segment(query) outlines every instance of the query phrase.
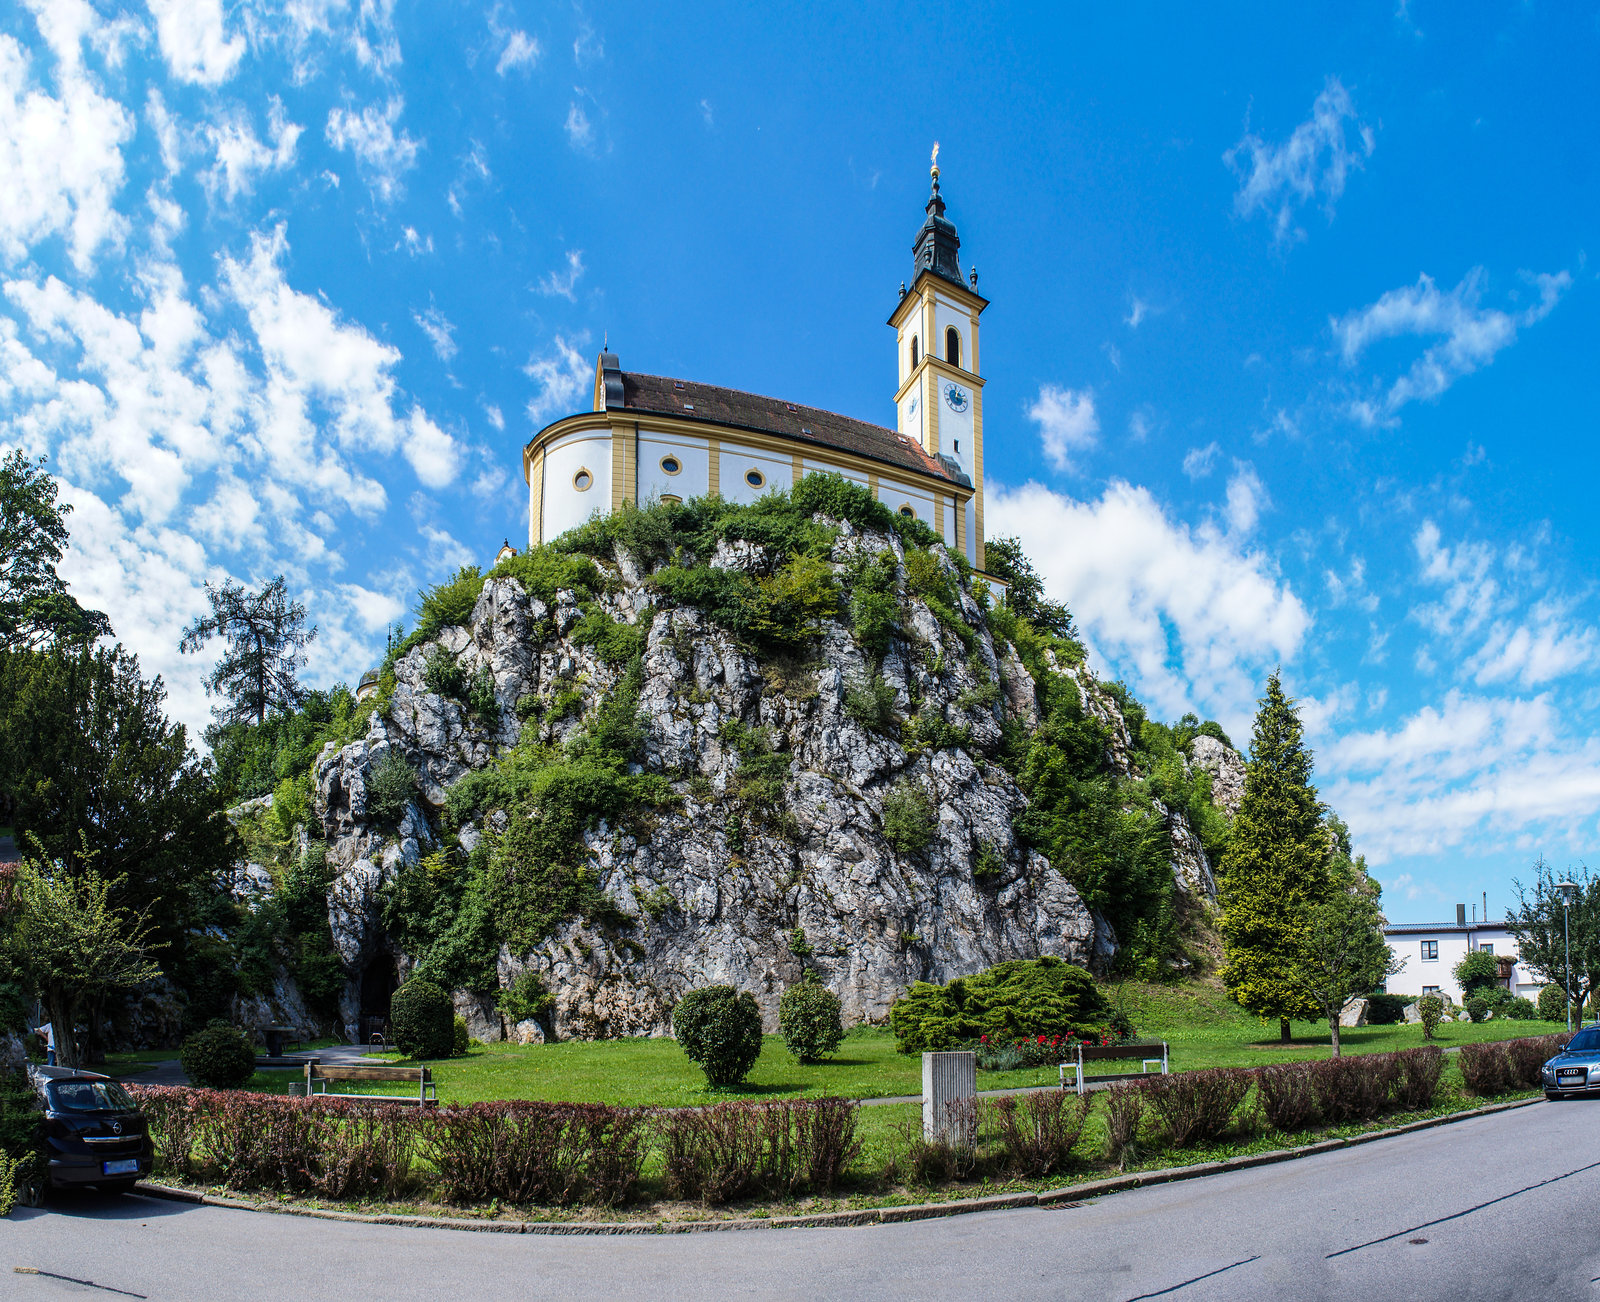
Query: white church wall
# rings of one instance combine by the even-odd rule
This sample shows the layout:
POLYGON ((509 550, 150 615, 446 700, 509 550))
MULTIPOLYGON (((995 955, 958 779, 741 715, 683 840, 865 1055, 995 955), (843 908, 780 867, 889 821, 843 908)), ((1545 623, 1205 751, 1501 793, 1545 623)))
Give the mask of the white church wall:
POLYGON ((971 318, 966 308, 958 305, 936 293, 934 310, 937 342, 936 356, 948 360, 945 346, 947 329, 953 325, 961 337, 961 356, 957 364, 965 370, 971 370, 971 318))
POLYGON ((864 486, 868 485, 870 481, 866 474, 856 470, 843 468, 827 462, 805 457, 802 462, 802 474, 807 475, 821 473, 836 473, 847 479, 864 486))
POLYGON ((944 390, 951 381, 945 380, 940 383, 939 398, 940 405, 939 424, 940 452, 956 459, 969 478, 973 478, 973 438, 976 397, 975 389, 963 383, 961 387, 968 395, 966 409, 961 412, 954 411, 944 397, 944 390))
POLYGON ((791 458, 783 458, 766 451, 725 441, 721 446, 719 464, 719 494, 723 499, 737 503, 750 504, 768 492, 786 490, 793 485, 793 464, 791 458), (760 485, 752 485, 746 477, 753 469, 764 478, 760 485))
POLYGON ((914 510, 916 518, 933 528, 935 515, 935 505, 933 495, 927 491, 917 489, 908 483, 880 475, 878 479, 878 499, 893 511, 898 512, 903 505, 908 505, 914 510))
POLYGON ((608 514, 611 506, 611 441, 609 433, 586 433, 552 442, 546 449, 544 462, 542 538, 547 541, 584 522, 594 513, 608 514), (574 482, 580 471, 588 471, 590 486, 581 491, 574 482))
POLYGON ((638 434, 636 481, 639 504, 671 494, 685 501, 709 494, 710 447, 707 438, 664 434, 641 429, 638 434), (670 475, 661 464, 669 458, 678 462, 679 471, 670 475))
POLYGON ((899 431, 919 444, 923 442, 923 413, 921 399, 922 383, 918 383, 900 400, 899 431))

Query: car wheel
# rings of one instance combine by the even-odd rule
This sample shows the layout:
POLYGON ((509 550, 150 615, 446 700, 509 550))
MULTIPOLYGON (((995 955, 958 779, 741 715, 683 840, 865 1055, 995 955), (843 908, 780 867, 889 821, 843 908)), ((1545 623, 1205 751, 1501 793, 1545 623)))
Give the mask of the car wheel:
POLYGON ((19 1180, 17 1187, 17 1201, 23 1206, 31 1208, 39 1208, 44 1205, 48 1190, 48 1177, 42 1174, 35 1173, 19 1180))

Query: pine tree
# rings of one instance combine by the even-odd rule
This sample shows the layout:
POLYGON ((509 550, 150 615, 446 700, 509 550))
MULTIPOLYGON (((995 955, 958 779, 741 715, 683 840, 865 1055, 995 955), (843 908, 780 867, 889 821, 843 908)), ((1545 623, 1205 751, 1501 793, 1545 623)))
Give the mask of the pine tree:
POLYGON ((198 618, 184 631, 179 652, 197 652, 214 637, 223 638, 227 649, 205 681, 208 692, 223 696, 228 704, 214 708, 220 726, 244 723, 263 724, 271 711, 293 711, 306 697, 296 675, 305 662, 304 649, 315 637, 318 629, 305 627, 305 606, 290 600, 281 574, 257 594, 230 580, 219 587, 207 582, 206 591, 213 613, 198 618))
POLYGON ((1331 898, 1329 833, 1322 820, 1323 809, 1311 784, 1312 761, 1293 702, 1283 694, 1279 673, 1273 672, 1257 713, 1243 796, 1221 864, 1222 929, 1225 963, 1221 976, 1229 995, 1243 1008, 1263 1019, 1279 1019, 1281 1040, 1289 1040, 1289 1018, 1314 1018, 1321 1011, 1296 975, 1305 966, 1314 912, 1331 898))

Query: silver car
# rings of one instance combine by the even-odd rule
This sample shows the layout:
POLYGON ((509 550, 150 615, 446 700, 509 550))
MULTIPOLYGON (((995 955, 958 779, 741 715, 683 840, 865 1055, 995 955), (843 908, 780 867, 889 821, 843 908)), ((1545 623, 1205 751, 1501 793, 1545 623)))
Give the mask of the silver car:
POLYGON ((1600 1025, 1589 1025, 1578 1030, 1563 1049, 1542 1066, 1542 1082, 1546 1097, 1550 1099, 1600 1092, 1600 1025))

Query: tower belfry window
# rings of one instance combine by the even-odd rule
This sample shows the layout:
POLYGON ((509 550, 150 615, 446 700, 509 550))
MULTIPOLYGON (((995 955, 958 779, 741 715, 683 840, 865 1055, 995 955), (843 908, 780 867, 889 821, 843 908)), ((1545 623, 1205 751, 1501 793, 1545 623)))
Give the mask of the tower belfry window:
POLYGON ((946 359, 951 365, 960 367, 961 363, 961 344, 959 332, 955 327, 948 327, 946 334, 946 359))
POLYGON ((918 337, 914 335, 911 341, 910 352, 910 362, 913 369, 918 365, 919 359, 919 342, 918 337))

